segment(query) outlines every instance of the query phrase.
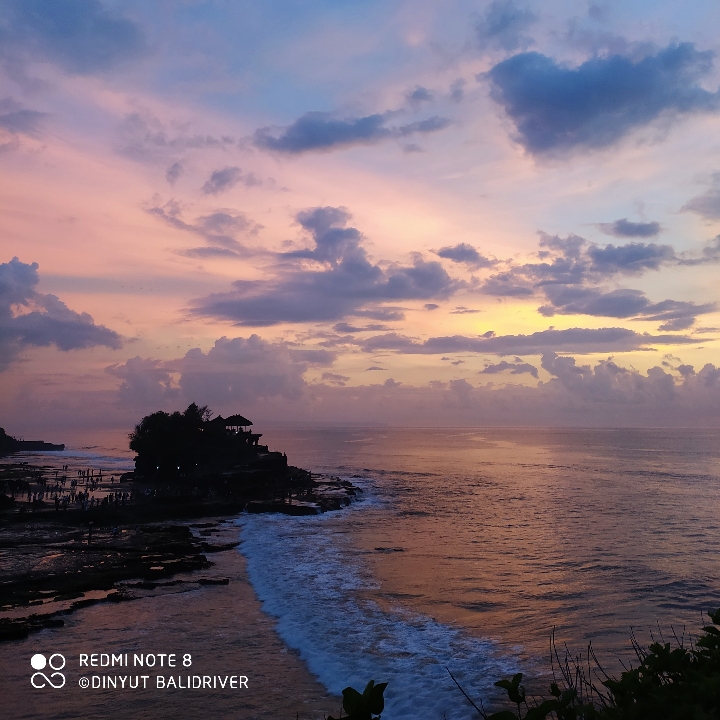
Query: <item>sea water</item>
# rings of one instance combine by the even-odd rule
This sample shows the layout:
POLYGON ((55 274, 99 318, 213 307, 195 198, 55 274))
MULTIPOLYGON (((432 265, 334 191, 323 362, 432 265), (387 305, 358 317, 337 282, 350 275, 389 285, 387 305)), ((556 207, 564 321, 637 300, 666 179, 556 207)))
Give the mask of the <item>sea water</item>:
MULTIPOLYGON (((550 674, 549 640, 553 629, 560 651, 584 652, 590 641, 603 664, 615 672, 630 655, 629 637, 698 631, 704 610, 720 606, 720 434, 717 430, 596 430, 313 428, 260 428, 271 449, 287 452, 291 464, 349 479, 363 490, 360 501, 345 511, 317 516, 242 515, 236 520, 248 576, 263 612, 284 645, 330 693, 337 694, 349 684, 361 690, 367 681, 388 682, 386 720, 472 717, 472 710, 449 676, 449 670, 476 702, 494 697, 493 681, 520 670, 543 687, 550 674)), ((273 703, 288 695, 302 707, 303 684, 286 685, 278 678, 264 686, 264 701, 240 717, 275 717, 273 703)), ((84 624, 77 617, 119 610, 90 608, 77 614, 56 637, 82 646, 84 624)), ((233 616, 203 617, 207 627, 232 628, 253 621, 239 601, 233 616)), ((148 717, 162 717, 171 700, 147 699, 148 717)), ((152 598, 152 611, 158 618, 179 599, 152 598)), ((178 635, 169 625, 152 631, 159 637, 178 635)), ((217 637, 197 653, 213 653, 217 637)), ((263 657, 261 642, 248 657, 263 657)), ((216 596, 198 594, 196 604, 216 596)), ((202 706, 212 713, 213 697, 202 706)), ((135 603, 119 606, 126 615, 135 603)), ((274 672, 285 672, 279 660, 274 672)), ((202 645, 203 632, 193 641, 202 645)))
POLYGON ((280 637, 303 657, 311 671, 334 693, 351 684, 360 689, 366 680, 389 681, 387 718, 467 717, 467 706, 448 674, 448 668, 470 694, 488 700, 494 681, 519 670, 544 681, 550 673, 550 640, 553 629, 560 655, 584 653, 590 641, 606 669, 617 671, 631 655, 630 633, 641 639, 697 631, 703 623, 703 612, 720 606, 720 433, 716 430, 643 430, 409 429, 328 428, 269 431, 264 439, 302 466, 348 478, 364 489, 364 500, 348 512, 305 518, 255 516, 239 519, 250 578, 266 612, 277 618, 280 637))

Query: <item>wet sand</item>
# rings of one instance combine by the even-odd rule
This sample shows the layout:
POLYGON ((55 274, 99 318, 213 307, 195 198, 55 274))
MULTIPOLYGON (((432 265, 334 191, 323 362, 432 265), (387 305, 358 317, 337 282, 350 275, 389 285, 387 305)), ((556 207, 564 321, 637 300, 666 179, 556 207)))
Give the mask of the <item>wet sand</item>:
MULTIPOLYGON (((280 718, 314 720, 339 712, 342 699, 330 696, 294 653, 286 649, 274 631, 274 620, 264 614, 247 577, 244 557, 235 549, 213 554, 214 567, 197 573, 176 575, 174 579, 193 581, 154 590, 152 596, 121 603, 105 603, 80 610, 66 618, 64 627, 46 629, 20 640, 0 644, 0 674, 3 699, 3 716, 9 720, 83 718, 237 718, 276 720, 280 718), (132 666, 133 654, 176 653, 178 668, 80 668, 80 653, 128 653, 132 666), (67 660, 64 670, 66 685, 60 689, 32 687, 30 658, 37 653, 61 653, 67 660), (156 675, 182 677, 177 682, 188 684, 187 676, 247 676, 247 689, 157 689, 156 675), (80 688, 81 676, 136 676, 148 674, 147 689, 124 689, 80 688), (212 579, 229 578, 228 585, 197 585, 198 578, 212 579), (192 667, 183 668, 181 659, 184 654, 192 655, 192 667)), ((240 529, 230 524, 212 540, 218 542, 237 542, 240 529)))

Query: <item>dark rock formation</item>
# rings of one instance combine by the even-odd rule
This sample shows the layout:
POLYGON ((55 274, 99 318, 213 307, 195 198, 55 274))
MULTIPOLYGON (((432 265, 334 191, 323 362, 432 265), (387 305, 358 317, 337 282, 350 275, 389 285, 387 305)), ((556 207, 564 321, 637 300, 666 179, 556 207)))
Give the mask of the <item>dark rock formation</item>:
POLYGON ((64 444, 57 444, 47 443, 43 441, 30 441, 20 440, 8 435, 4 429, 0 427, 0 457, 22 451, 62 451, 66 448, 64 444))

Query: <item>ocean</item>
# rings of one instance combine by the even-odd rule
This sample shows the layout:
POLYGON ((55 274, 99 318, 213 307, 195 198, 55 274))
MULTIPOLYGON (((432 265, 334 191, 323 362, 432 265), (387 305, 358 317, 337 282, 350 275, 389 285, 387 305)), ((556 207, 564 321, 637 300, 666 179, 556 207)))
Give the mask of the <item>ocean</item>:
MULTIPOLYGON (((553 630, 560 652, 585 653, 589 642, 606 667, 616 673, 631 656, 630 633, 642 640, 698 631, 704 611, 720 606, 720 434, 719 430, 477 429, 260 428, 271 450, 285 451, 292 465, 349 479, 362 489, 361 499, 347 510, 318 516, 240 515, 223 531, 241 542, 220 564, 232 581, 226 588, 208 587, 112 606, 93 606, 68 617, 66 627, 0 646, 0 671, 25 687, 27 670, 8 662, 9 652, 22 658, 44 646, 71 656, 83 647, 139 648, 188 646, 203 665, 242 666, 250 684, 244 695, 178 690, 129 695, 120 691, 67 689, 62 714, 55 702, 43 705, 31 692, 17 708, 17 717, 77 717, 92 700, 92 717, 216 717, 220 713, 242 718, 316 717, 339 712, 338 694, 349 684, 361 690, 369 679, 388 683, 384 720, 469 718, 477 716, 449 677, 448 669, 477 703, 495 698, 494 680, 523 671, 533 689, 544 689, 550 676, 550 637, 553 630)), ((115 471, 129 461, 123 438, 65 452, 76 461, 115 471)))

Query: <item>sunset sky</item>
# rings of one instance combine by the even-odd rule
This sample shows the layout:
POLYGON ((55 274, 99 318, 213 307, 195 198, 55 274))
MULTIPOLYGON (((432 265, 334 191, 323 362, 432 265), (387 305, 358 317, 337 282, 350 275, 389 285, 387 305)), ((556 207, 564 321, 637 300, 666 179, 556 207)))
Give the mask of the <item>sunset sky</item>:
POLYGON ((259 423, 331 422, 412 425, 720 425, 720 38, 720 6, 716 1, 546 2, 438 0, 176 1, 1 0, 0 10, 0 424, 11 434, 50 439, 72 432, 131 427, 147 411, 181 409, 193 401, 222 413, 241 412, 259 423))

